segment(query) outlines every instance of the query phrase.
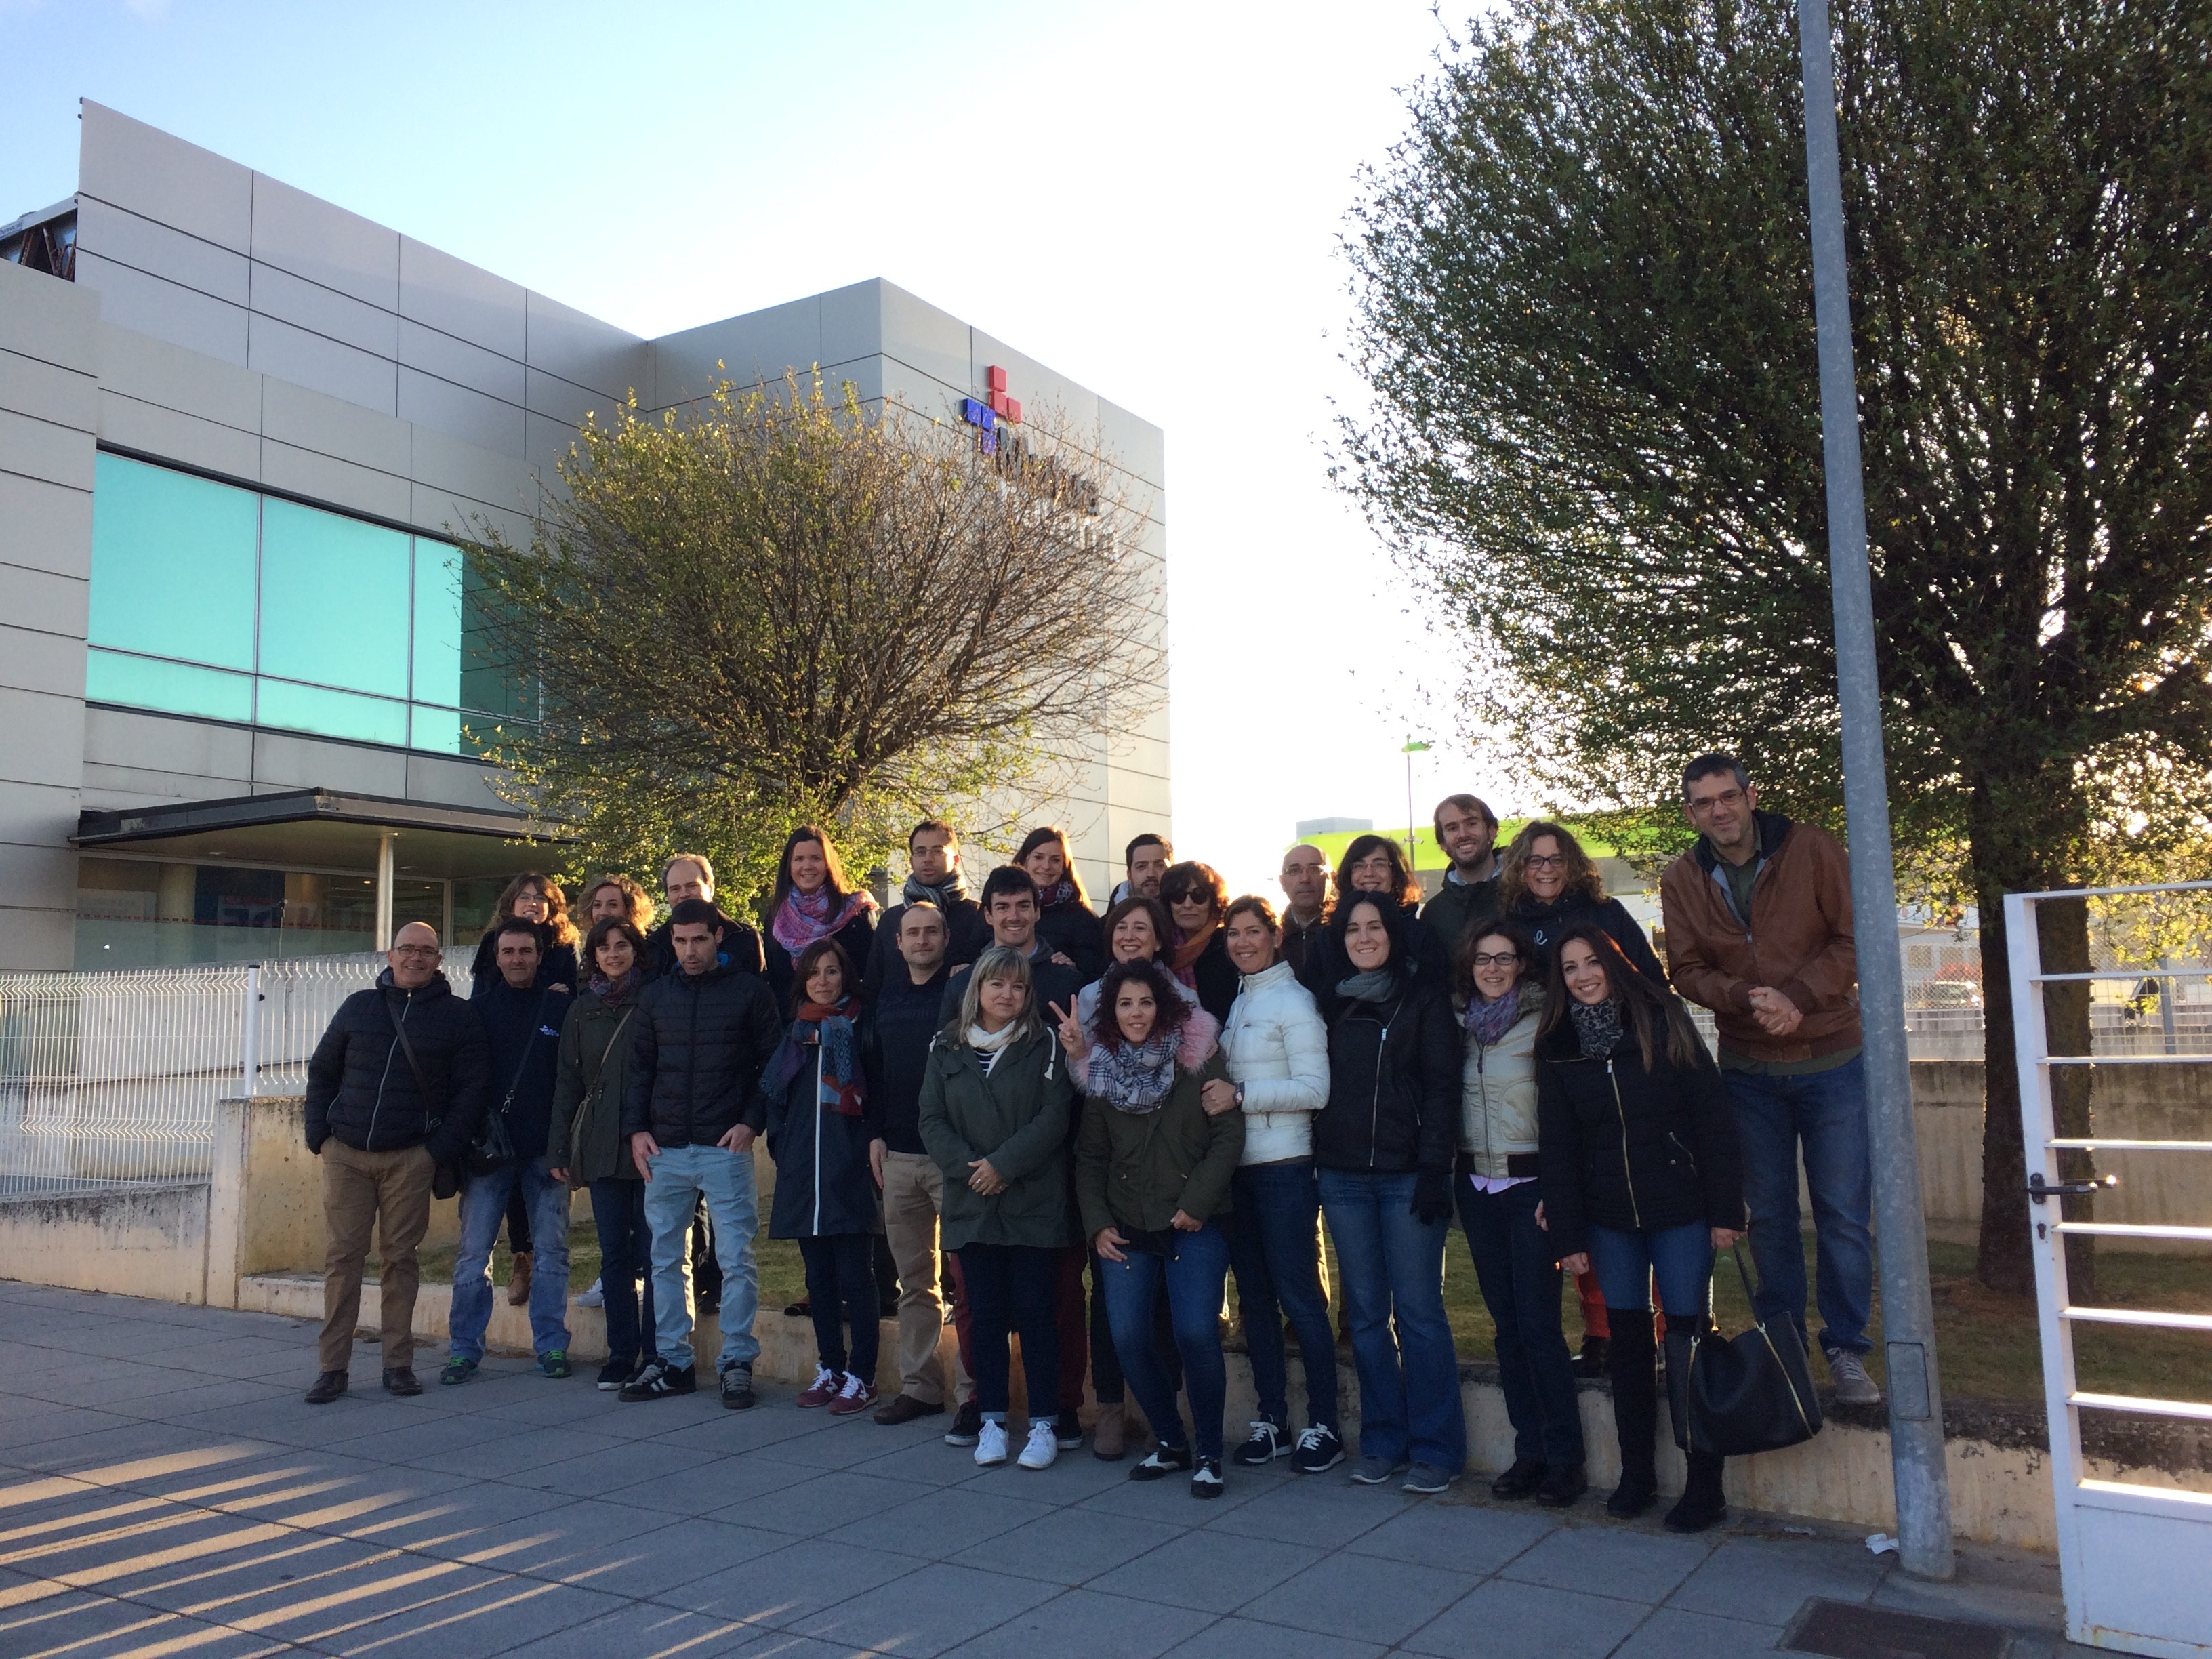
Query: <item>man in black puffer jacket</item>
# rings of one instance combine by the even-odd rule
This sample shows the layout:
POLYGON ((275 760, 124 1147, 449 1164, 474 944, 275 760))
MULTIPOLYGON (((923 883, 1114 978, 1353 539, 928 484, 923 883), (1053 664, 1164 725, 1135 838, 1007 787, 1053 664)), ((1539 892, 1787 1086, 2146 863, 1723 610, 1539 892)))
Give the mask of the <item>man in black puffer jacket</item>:
POLYGON ((752 1406, 751 1368, 760 1346, 751 1330, 758 1298, 753 1244, 759 1220, 750 1146, 767 1118, 757 1093, 760 1073, 781 1042, 782 1028, 767 980, 724 960, 728 923, 706 899, 685 899, 672 910, 668 929, 677 970, 652 981, 640 995, 629 1066, 623 1126, 633 1158, 647 1183, 644 1205, 653 1238, 657 1360, 645 1364, 619 1395, 632 1403, 690 1392, 696 1388, 688 1245, 694 1207, 704 1194, 722 1273, 720 1371, 723 1405, 733 1409, 752 1406))
POLYGON ((438 935, 424 923, 411 923, 399 930, 374 988, 355 993, 339 1008, 309 1062, 305 1106, 307 1150, 321 1158, 327 1238, 319 1376, 306 1399, 325 1404, 344 1393, 371 1229, 381 1237, 380 1293, 384 1384, 397 1395, 422 1392, 412 1370, 412 1316, 419 1280, 416 1249, 428 1225, 433 1174, 439 1164, 455 1162, 473 1139, 483 1109, 489 1066, 484 1036, 475 1012, 453 992, 440 968, 438 935))

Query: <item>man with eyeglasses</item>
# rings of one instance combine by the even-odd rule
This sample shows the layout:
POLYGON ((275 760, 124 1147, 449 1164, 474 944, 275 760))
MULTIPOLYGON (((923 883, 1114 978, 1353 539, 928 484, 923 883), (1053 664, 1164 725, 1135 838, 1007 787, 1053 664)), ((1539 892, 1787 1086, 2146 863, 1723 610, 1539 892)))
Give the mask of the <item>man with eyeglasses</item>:
POLYGON ((1881 1395, 1865 1368, 1874 1275, 1869 1128, 1856 987, 1855 940, 1847 856, 1828 832, 1758 808, 1758 795, 1736 757, 1716 752, 1694 758, 1684 769, 1684 812, 1700 836, 1663 874, 1662 896, 1671 978, 1681 995, 1713 1011, 1719 1037, 1718 1062, 1735 1103, 1761 1319, 1785 1313, 1804 1339, 1806 1292, 1797 1179, 1800 1146, 1814 1212, 1821 1346, 1842 1403, 1872 1406, 1881 1395))
POLYGON ((417 921, 399 929, 374 987, 355 993, 342 1004, 308 1063, 305 1106, 307 1146, 320 1160, 327 1237, 319 1374, 305 1398, 311 1404, 331 1403, 346 1391, 365 1261, 373 1230, 380 1240, 380 1301, 384 1388, 397 1396, 419 1395, 422 1389, 413 1371, 413 1314, 419 1282, 416 1250, 428 1226, 434 1174, 439 1165, 456 1163, 473 1139, 484 1108, 489 1068, 486 1038, 476 1010, 453 992, 441 968, 435 930, 417 921))

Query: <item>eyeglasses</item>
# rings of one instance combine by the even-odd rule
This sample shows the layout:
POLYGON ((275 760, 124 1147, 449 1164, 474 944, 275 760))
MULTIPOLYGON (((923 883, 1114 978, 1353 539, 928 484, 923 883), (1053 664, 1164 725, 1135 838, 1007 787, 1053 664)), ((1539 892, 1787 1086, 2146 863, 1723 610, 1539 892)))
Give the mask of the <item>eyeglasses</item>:
POLYGON ((1537 869, 1553 868, 1563 868, 1567 861, 1565 854, 1529 854, 1525 860, 1526 867, 1537 869))
POLYGON ((1479 969, 1486 967, 1511 965, 1520 961, 1516 951, 1494 953, 1476 952, 1470 959, 1473 966, 1479 969))
POLYGON ((397 945, 392 947, 392 954, 411 957, 436 957, 441 954, 439 946, 416 945, 412 946, 397 945))

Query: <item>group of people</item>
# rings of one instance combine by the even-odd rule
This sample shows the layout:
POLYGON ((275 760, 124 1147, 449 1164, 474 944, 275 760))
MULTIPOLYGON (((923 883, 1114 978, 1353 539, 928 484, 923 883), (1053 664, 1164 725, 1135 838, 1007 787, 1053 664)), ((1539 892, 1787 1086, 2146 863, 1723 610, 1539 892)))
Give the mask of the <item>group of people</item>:
POLYGON ((1623 1472, 1606 1508, 1631 1517, 1656 1501, 1659 1367, 1689 1479, 1666 1524, 1701 1530, 1725 1514, 1722 1461, 1687 1440, 1691 1346, 1707 1324, 1713 1254, 1749 1235, 1761 1318, 1803 1323, 1807 1290, 1796 1172, 1801 1144, 1815 1214, 1820 1340, 1840 1400, 1871 1404, 1869 1181, 1848 881, 1841 850, 1826 832, 1764 811, 1737 761, 1708 754, 1684 769, 1684 808, 1698 836, 1662 880, 1667 965, 1566 826, 1532 821, 1501 849, 1497 817, 1473 795, 1448 796, 1433 821, 1451 867, 1426 903, 1395 841, 1359 835, 1334 870, 1312 845, 1284 855, 1281 908, 1140 835, 1102 921, 1058 828, 1039 828, 971 894, 955 830, 938 819, 914 828, 903 890, 886 910, 848 878, 826 830, 793 831, 757 929, 717 907, 709 860, 683 852, 664 866, 665 915, 625 876, 587 884, 580 943, 557 884, 531 874, 502 896, 467 1000, 453 994, 428 927, 401 929, 377 983, 342 1006, 309 1066, 307 1141, 322 1157, 330 1231, 319 1403, 343 1394, 371 1224, 381 1226, 384 1387, 411 1395, 415 1256, 435 1185, 459 1188, 461 1231, 443 1385, 466 1383, 483 1357, 494 1242, 515 1207, 536 1251, 527 1302, 540 1370, 567 1376, 568 1204, 587 1188, 599 1238, 609 1357, 598 1385, 635 1404, 691 1393, 699 1212, 720 1270, 720 1403, 754 1406, 757 1137, 775 1172, 768 1234, 797 1242, 818 1359, 798 1406, 893 1425, 953 1411, 945 1439, 986 1463, 1041 1469, 1083 1442, 1086 1370, 1097 1457, 1129 1455, 1132 1394, 1152 1443, 1129 1478, 1186 1477, 1195 1497, 1218 1496, 1226 1462, 1320 1474, 1353 1455, 1352 1480, 1440 1492, 1468 1462, 1458 1356, 1443 1295, 1449 1232, 1456 1219, 1489 1311, 1516 1455, 1492 1492, 1565 1507, 1588 1490, 1576 1372, 1609 1376, 1623 1472), (1221 1318, 1231 1280, 1260 1413, 1230 1451, 1221 1318), (1356 1448, 1346 1445, 1322 1224, 1359 1387, 1356 1448), (897 1393, 878 1397, 878 1318, 896 1277, 897 1393), (1585 1327, 1578 1360, 1564 1329, 1563 1274, 1577 1282, 1585 1327), (1286 1325, 1304 1374, 1304 1425, 1291 1414, 1286 1325), (1688 1018, 1683 997, 1714 1012, 1717 1060, 1688 1018), (1013 1437, 1016 1336, 1026 1431, 1013 1437))

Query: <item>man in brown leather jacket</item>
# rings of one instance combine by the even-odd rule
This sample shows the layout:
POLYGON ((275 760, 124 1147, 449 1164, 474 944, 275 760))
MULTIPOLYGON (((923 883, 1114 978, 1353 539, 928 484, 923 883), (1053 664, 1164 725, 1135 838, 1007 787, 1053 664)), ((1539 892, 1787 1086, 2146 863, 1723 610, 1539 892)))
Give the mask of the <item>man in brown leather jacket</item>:
POLYGON ((1785 1312, 1803 1338, 1806 1291, 1796 1171, 1801 1145, 1814 1212, 1821 1346, 1842 1402, 1872 1405, 1881 1395, 1864 1367, 1873 1282, 1870 1163, 1849 870, 1844 849, 1826 830, 1758 809, 1756 791, 1735 757, 1711 753, 1692 761, 1684 772, 1685 811, 1700 838, 1664 872, 1662 891, 1669 974, 1680 994, 1713 1011, 1719 1036, 1718 1062, 1735 1099, 1761 1318, 1785 1312))

